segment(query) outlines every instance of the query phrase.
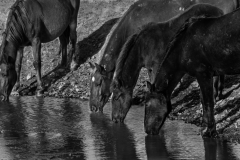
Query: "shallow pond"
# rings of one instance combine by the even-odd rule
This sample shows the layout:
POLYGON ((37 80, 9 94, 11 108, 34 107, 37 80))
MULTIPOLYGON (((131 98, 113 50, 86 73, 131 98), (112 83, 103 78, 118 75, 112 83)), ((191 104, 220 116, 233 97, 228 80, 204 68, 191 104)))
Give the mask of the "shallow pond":
POLYGON ((233 144, 212 139, 202 139, 196 126, 184 123, 180 121, 167 121, 158 136, 147 136, 144 131, 143 124, 144 112, 144 108, 140 106, 133 106, 130 111, 126 119, 125 124, 116 124, 111 121, 111 108, 109 104, 104 108, 104 114, 94 113, 89 112, 87 101, 82 101, 74 99, 41 98, 29 97, 22 97, 20 98, 10 97, 10 103, 0 103, 0 159, 86 159, 95 160, 107 159, 111 160, 118 159, 128 160, 141 159, 180 160, 184 159, 229 160, 235 160, 240 159, 240 145, 233 144))

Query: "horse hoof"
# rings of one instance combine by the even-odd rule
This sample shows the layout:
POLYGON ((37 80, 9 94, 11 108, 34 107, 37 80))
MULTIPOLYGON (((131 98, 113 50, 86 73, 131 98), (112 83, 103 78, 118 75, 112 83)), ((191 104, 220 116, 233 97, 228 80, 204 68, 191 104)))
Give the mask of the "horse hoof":
POLYGON ((15 96, 20 96, 20 95, 18 91, 14 91, 10 93, 12 94, 10 95, 15 96))
POLYGON ((37 91, 36 93, 36 97, 43 97, 43 95, 41 91, 37 91))
POLYGON ((219 136, 216 130, 210 130, 206 128, 204 129, 202 129, 201 134, 203 138, 218 138, 219 136))

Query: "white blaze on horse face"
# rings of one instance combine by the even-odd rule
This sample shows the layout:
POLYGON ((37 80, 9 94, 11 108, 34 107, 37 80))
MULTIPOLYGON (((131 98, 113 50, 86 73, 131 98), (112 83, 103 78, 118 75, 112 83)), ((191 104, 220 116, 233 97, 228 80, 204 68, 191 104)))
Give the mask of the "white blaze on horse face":
POLYGON ((92 80, 92 82, 95 82, 95 77, 93 75, 92 80))
POLYGON ((180 7, 179 10, 182 11, 180 10, 184 11, 186 9, 182 7, 180 7))

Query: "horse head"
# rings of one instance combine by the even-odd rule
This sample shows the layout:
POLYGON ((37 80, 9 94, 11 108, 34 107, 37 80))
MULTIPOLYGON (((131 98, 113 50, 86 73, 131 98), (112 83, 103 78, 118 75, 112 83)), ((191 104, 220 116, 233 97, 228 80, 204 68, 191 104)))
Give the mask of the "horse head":
POLYGON ((114 77, 112 84, 111 83, 112 100, 112 119, 116 124, 118 121, 123 122, 129 109, 130 109, 131 105, 132 91, 127 89, 127 87, 123 87, 123 83, 124 83, 121 79, 115 78, 114 77))
POLYGON ((168 114, 167 103, 167 101, 164 95, 163 94, 158 92, 154 85, 149 82, 147 82, 147 92, 145 96, 145 103, 144 101, 145 111, 144 124, 145 132, 148 134, 154 135, 158 134, 160 129, 164 123, 168 114))
POLYGON ((106 104, 111 94, 110 91, 111 78, 110 73, 106 72, 106 71, 103 66, 99 65, 96 63, 94 64, 90 63, 90 67, 92 68, 91 78, 90 85, 90 102, 89 100, 90 110, 94 112, 100 111, 101 113, 103 110, 104 105, 106 104))

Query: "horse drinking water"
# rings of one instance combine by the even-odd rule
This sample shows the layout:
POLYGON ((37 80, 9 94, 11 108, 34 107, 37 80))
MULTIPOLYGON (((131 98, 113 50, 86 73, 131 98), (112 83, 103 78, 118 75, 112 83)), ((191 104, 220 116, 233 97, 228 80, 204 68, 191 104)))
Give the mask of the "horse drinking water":
MULTIPOLYGON (((104 106, 107 102, 111 94, 110 89, 110 84, 112 81, 113 75, 115 68, 116 62, 122 47, 126 41, 128 37, 137 32, 141 26, 150 22, 163 22, 168 20, 179 14, 183 13, 186 9, 195 4, 202 3, 206 3, 211 4, 222 9, 224 13, 228 13, 236 9, 239 5, 239 0, 147 0, 142 0, 133 4, 122 17, 112 29, 106 39, 104 44, 102 48, 99 52, 99 57, 98 62, 92 65, 93 71, 91 74, 90 91, 90 98, 89 103, 91 111, 97 112, 98 111, 102 111, 104 106)), ((78 57, 81 57, 76 54, 73 59, 70 67, 74 70, 79 66, 78 61, 78 57)))
POLYGON ((117 61, 116 68, 114 74, 111 90, 112 90, 113 94, 111 102, 112 102, 112 119, 116 122, 123 122, 131 105, 132 94, 138 78, 141 68, 143 67, 147 68, 150 78, 150 80, 154 78, 156 74, 158 66, 163 60, 164 54, 168 44, 178 30, 186 20, 192 17, 207 16, 211 16, 217 17, 223 15, 222 10, 218 8, 208 4, 198 4, 192 6, 183 13, 177 16, 166 22, 158 23, 152 22, 144 26, 140 32, 135 34, 130 37, 124 45, 117 61))
POLYGON ((70 38, 72 45, 72 53, 76 52, 75 51, 75 46, 77 38, 76 33, 77 19, 78 9, 79 11, 80 0, 17 0, 10 9, 7 20, 6 24, 6 28, 3 34, 3 37, 0 54, 0 89, 2 100, 8 100, 10 94, 13 87, 17 80, 18 80, 16 88, 19 84, 19 79, 21 67, 21 63, 23 51, 23 47, 26 46, 31 45, 33 49, 33 56, 34 60, 33 64, 37 73, 36 75, 38 84, 36 96, 41 96, 44 89, 42 82, 41 75, 41 43, 50 42, 59 36, 60 42, 60 50, 62 53, 62 59, 61 64, 66 66, 67 62, 67 46, 70 38), (15 61, 17 64, 15 67, 15 61))
POLYGON ((153 89, 148 96, 151 97, 146 101, 145 124, 145 128, 147 132, 157 134, 159 130, 164 122, 166 117, 172 109, 170 99, 171 94, 174 88, 183 76, 186 73, 197 78, 201 91, 201 102, 203 107, 202 130, 202 135, 205 137, 213 137, 217 136, 216 126, 214 116, 213 80, 213 75, 231 75, 240 74, 240 29, 239 25, 240 19, 240 9, 238 9, 233 12, 217 18, 208 18, 190 19, 183 25, 170 43, 163 61, 159 66, 157 74, 153 84, 153 89), (164 100, 168 101, 166 106, 160 101, 164 100), (164 95, 164 98, 160 99, 157 97, 164 95), (156 112, 151 112, 152 109, 156 112))

